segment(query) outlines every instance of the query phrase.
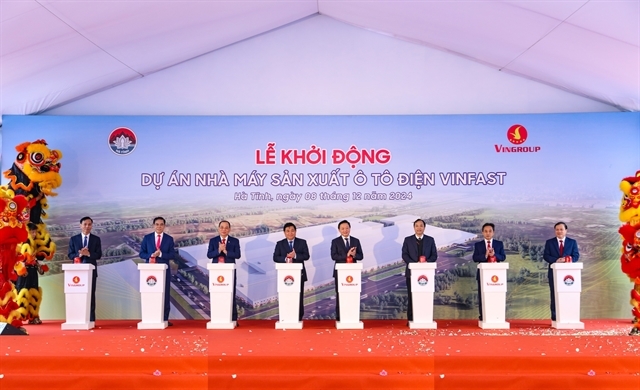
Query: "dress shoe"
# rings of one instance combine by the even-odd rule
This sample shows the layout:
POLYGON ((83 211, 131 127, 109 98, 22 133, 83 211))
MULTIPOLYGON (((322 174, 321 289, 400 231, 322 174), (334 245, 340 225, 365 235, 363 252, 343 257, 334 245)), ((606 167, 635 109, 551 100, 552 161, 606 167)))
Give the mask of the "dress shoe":
POLYGON ((168 325, 167 323, 168 326, 173 326, 173 323, 168 321, 168 325))

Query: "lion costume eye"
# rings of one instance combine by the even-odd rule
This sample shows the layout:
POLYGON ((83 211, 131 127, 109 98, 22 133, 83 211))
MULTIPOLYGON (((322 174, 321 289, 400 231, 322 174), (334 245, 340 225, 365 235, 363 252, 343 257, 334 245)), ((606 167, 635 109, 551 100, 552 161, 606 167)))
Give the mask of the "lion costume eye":
POLYGON ((17 209, 17 204, 14 202, 12 201, 8 203, 8 209, 11 211, 16 211, 17 209))
POLYGON ((37 165, 42 164, 42 163, 44 160, 44 156, 42 153, 38 152, 35 152, 30 155, 30 159, 32 163, 37 165))

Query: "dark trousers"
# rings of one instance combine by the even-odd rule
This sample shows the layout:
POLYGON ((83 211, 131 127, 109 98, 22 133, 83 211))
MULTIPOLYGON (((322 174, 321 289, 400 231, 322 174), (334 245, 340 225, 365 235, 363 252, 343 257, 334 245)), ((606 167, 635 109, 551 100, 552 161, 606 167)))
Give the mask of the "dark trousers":
POLYGON ((550 290, 550 302, 551 320, 556 322, 555 294, 554 286, 553 269, 549 268, 548 271, 548 278, 550 290))
POLYGON ((237 316, 238 316, 237 312, 236 297, 236 271, 234 268, 233 285, 233 289, 232 308, 232 321, 237 321, 237 316))
POLYGON ((407 316, 408 321, 413 321, 413 302, 411 286, 411 279, 412 278, 408 277, 404 280, 406 280, 406 286, 408 295, 408 299, 407 316))
POLYGON ((339 304, 338 281, 338 277, 336 273, 334 276, 334 280, 336 296, 336 301, 335 307, 336 313, 336 320, 339 321, 340 321, 340 309, 339 304))
POLYGON ((95 315, 96 305, 96 298, 97 276, 97 271, 95 268, 92 273, 92 288, 91 292, 90 313, 90 321, 95 321, 96 317, 95 315))
POLYGON ((167 267, 165 277, 165 285, 164 308, 164 321, 168 321, 169 319, 170 307, 170 293, 171 283, 170 285, 171 279, 171 272, 169 264, 167 264, 167 267))
POLYGON ((478 290, 478 304, 479 316, 479 320, 483 321, 482 306, 482 293, 480 280, 479 271, 477 271, 476 278, 478 290))
POLYGON ((299 308, 299 321, 302 321, 302 319, 304 315, 304 281, 301 281, 300 291, 299 308))

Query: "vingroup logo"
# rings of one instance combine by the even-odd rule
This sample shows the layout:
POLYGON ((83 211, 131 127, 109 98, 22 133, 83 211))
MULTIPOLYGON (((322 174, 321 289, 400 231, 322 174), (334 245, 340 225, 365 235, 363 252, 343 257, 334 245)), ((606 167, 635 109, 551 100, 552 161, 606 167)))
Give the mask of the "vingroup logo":
POLYGON ((223 283, 225 279, 222 275, 219 275, 216 280, 217 280, 218 283, 223 283))
POLYGON ((428 283, 428 279, 426 275, 422 275, 418 277, 417 282, 420 286, 426 286, 428 283))
MULTIPOLYGON (((529 135, 527 129, 523 126, 519 124, 515 124, 510 126, 506 134, 509 142, 514 145, 522 145, 527 139, 529 135)), ((542 148, 539 146, 506 146, 495 144, 494 146, 497 153, 520 153, 539 152, 542 148)))
POLYGON ((72 280, 74 282, 72 283, 78 284, 80 281, 81 280, 79 276, 74 276, 72 280))
POLYGON ((499 281, 499 277, 497 275, 493 275, 491 278, 491 280, 493 283, 497 283, 499 281))
POLYGON ((294 278, 291 276, 289 275, 284 278, 284 283, 286 286, 290 286, 294 284, 294 278))
POLYGON ((572 286, 574 284, 574 280, 573 276, 569 275, 567 275, 564 279, 564 284, 567 286, 572 286))
POLYGON ((124 127, 120 127, 113 130, 110 134, 108 139, 109 147, 115 154, 120 155, 127 155, 133 152, 137 145, 137 138, 135 134, 131 129, 124 127))
POLYGON ((146 284, 151 287, 155 286, 157 284, 157 280, 155 276, 151 275, 146 280, 146 284))
POLYGON ((346 277, 346 282, 348 283, 352 283, 353 281, 353 277, 350 275, 346 277))

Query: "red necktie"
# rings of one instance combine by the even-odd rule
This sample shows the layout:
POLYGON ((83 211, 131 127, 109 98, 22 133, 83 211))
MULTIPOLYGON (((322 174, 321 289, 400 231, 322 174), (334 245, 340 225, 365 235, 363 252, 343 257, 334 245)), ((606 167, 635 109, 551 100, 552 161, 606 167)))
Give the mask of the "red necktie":
POLYGON ((487 250, 491 249, 491 241, 487 241, 487 250))
POLYGON ((160 249, 161 243, 161 235, 158 235, 157 238, 156 245, 156 249, 160 249))
MULTIPOLYGON (((225 261, 225 256, 221 253, 218 259, 218 263, 224 263, 225 261)), ((224 238, 222 238, 221 242, 224 246, 226 242, 226 239, 224 238)))
POLYGON ((564 250, 563 240, 558 241, 560 242, 559 249, 559 253, 562 258, 564 250))

